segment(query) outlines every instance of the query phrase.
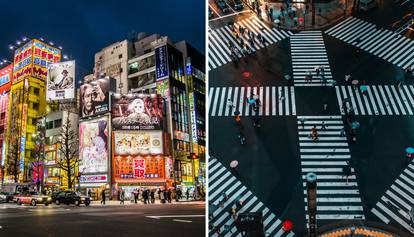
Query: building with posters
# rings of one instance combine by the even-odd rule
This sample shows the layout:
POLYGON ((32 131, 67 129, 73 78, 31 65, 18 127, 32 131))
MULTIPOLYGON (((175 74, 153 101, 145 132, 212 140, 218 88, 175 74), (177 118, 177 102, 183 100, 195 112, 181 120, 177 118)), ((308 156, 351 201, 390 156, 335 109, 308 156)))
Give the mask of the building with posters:
MULTIPOLYGON (((8 120, 8 109, 10 90, 12 82, 12 77, 13 65, 8 65, 0 70, 0 152, 1 150, 0 159, 0 164, 3 168, 5 163, 6 157, 5 148, 6 150, 6 132, 8 120)), ((4 180, 4 171, 1 167, 0 172, 0 188, 4 180)))
POLYGON ((32 139, 37 129, 37 119, 45 114, 47 105, 45 96, 46 90, 45 82, 47 74, 47 65, 61 61, 61 51, 39 40, 34 39, 29 41, 21 47, 15 50, 13 68, 13 81, 10 93, 9 114, 10 122, 7 129, 7 141, 6 154, 17 154, 16 158, 7 157, 6 163, 10 164, 17 163, 20 165, 16 168, 8 171, 6 175, 13 177, 12 173, 19 173, 19 177, 18 181, 25 182, 31 182, 33 177, 32 156, 31 152, 35 145, 32 139))
POLYGON ((170 152, 174 161, 175 177, 174 176, 176 186, 184 192, 189 189, 192 194, 196 187, 203 188, 202 182, 205 176, 205 116, 204 111, 205 105, 204 96, 205 92, 204 67, 204 57, 192 47, 185 42, 174 44, 170 38, 155 34, 139 38, 134 44, 134 49, 137 54, 128 61, 128 91, 132 92, 160 94, 164 100, 166 116, 165 125, 163 129, 165 133, 169 134, 169 138, 166 142, 170 150, 164 152, 170 152), (189 159, 194 156, 197 159, 189 159))
MULTIPOLYGON (((95 78, 99 78, 103 74, 112 78, 116 79, 117 87, 115 88, 119 88, 119 83, 127 84, 127 72, 128 60, 132 53, 132 47, 131 42, 127 40, 124 40, 110 45, 104 48, 100 51, 95 54, 95 59, 94 74, 95 78)), ((122 92, 125 93, 127 92, 125 87, 122 92)))

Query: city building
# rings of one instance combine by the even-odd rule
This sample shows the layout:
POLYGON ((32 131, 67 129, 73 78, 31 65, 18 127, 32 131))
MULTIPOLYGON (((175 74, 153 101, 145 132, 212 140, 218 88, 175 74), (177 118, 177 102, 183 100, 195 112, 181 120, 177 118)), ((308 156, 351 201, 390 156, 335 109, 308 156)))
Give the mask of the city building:
POLYGON ((8 120, 8 109, 10 90, 12 82, 12 77, 13 65, 9 65, 0 69, 0 149, 1 153, 0 154, 0 188, 4 180, 4 166, 6 158, 6 152, 5 154, 6 144, 6 132, 8 120))
POLYGON ((15 50, 14 54, 13 73, 13 81, 10 93, 10 101, 8 110, 10 122, 8 125, 6 139, 7 143, 6 152, 7 156, 6 163, 8 168, 6 171, 7 177, 7 181, 14 181, 14 176, 18 175, 18 181, 23 182, 33 182, 33 154, 31 153, 35 146, 33 139, 33 134, 36 134, 38 118, 45 116, 47 104, 45 95, 46 91, 45 81, 47 74, 47 66, 51 63, 59 62, 61 59, 61 51, 39 40, 34 39, 29 41, 21 47, 15 50))

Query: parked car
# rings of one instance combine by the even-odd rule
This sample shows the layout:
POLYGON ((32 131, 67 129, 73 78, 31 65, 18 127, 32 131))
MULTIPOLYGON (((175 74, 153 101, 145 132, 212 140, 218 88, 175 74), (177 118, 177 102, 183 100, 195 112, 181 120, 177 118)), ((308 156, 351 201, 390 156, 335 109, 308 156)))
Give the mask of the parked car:
POLYGON ((242 1, 240 0, 227 0, 229 4, 233 9, 238 10, 243 10, 244 6, 242 1))
POLYGON ((19 205, 25 204, 29 204, 33 206, 35 206, 38 204, 43 204, 46 206, 47 206, 52 202, 51 197, 44 195, 37 193, 39 192, 34 192, 32 191, 30 192, 24 193, 15 195, 13 199, 19 205))
POLYGON ((220 10, 224 13, 230 12, 230 8, 229 7, 224 0, 216 0, 215 2, 218 7, 219 9, 220 7, 220 10))
POLYGON ((81 204, 85 204, 85 206, 89 206, 91 202, 90 197, 86 195, 81 194, 80 192, 70 191, 64 191, 66 192, 62 192, 57 195, 55 200, 55 204, 60 205, 61 203, 69 205, 70 204, 75 204, 76 206, 80 206, 81 204))
POLYGON ((0 192, 0 203, 3 202, 7 202, 5 203, 12 202, 13 200, 13 198, 15 194, 10 192, 0 192))

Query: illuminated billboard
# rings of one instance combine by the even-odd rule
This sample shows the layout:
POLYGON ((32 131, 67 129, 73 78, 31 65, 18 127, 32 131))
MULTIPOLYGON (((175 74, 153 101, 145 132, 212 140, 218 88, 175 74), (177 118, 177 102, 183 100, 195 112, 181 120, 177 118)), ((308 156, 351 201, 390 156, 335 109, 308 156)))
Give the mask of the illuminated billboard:
POLYGON ((167 48, 166 44, 155 49, 155 56, 156 76, 156 81, 159 81, 169 77, 168 57, 167 52, 167 48))
POLYGON ((162 126, 163 108, 163 101, 160 96, 140 95, 131 95, 122 97, 113 96, 112 103, 112 125, 113 129, 126 130, 160 130, 162 126))
POLYGON ((47 85, 46 98, 48 100, 74 99, 75 77, 75 61, 66 61, 68 62, 55 63, 48 65, 47 81, 47 85))
POLYGON ((80 88, 80 117, 83 118, 94 115, 101 114, 105 113, 109 111, 109 91, 110 83, 109 78, 102 78, 97 80, 96 80, 83 84, 80 88))
POLYGON ((161 179, 165 178, 165 167, 164 156, 160 155, 154 156, 150 155, 144 156, 139 155, 135 156, 115 155, 114 160, 114 178, 119 181, 123 180, 132 179, 152 179, 156 178, 161 179))
POLYGON ((2 69, 0 69, 0 93, 2 93, 5 91, 6 91, 10 90, 11 84, 12 79, 13 65, 8 65, 10 66, 5 67, 2 69))
POLYGON ((32 76, 39 79, 45 80, 47 75, 47 67, 50 63, 54 63, 59 62, 61 58, 61 51, 47 44, 35 39, 33 39, 21 47, 15 50, 14 57, 13 82, 15 83, 20 81, 27 76, 32 76))
POLYGON ((135 131, 133 132, 114 132, 114 137, 115 155, 128 155, 161 154, 163 153, 163 148, 162 131, 135 131))
POLYGON ((108 171, 108 117, 104 117, 98 119, 82 122, 79 125, 79 133, 80 137, 79 144, 80 145, 79 154, 80 161, 79 164, 79 171, 83 174, 104 173, 108 171))

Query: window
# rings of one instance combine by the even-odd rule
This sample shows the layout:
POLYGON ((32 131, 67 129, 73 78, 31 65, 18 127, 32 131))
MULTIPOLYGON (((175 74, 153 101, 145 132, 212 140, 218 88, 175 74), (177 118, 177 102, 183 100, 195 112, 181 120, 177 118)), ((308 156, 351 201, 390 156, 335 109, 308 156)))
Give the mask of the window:
POLYGON ((61 127, 62 121, 62 119, 57 119, 59 120, 55 120, 54 123, 54 128, 57 128, 61 127))
POLYGON ((33 102, 32 107, 34 110, 38 110, 39 108, 39 103, 34 103, 33 102))
POLYGON ((118 57, 120 60, 122 58, 122 54, 121 53, 118 57))
POLYGON ((47 122, 46 123, 46 129, 53 129, 53 121, 49 121, 47 122))
POLYGON ((35 118, 31 119, 31 124, 33 125, 37 125, 37 119, 33 119, 35 118))
POLYGON ((35 95, 39 95, 40 90, 38 89, 40 88, 35 88, 34 87, 33 92, 35 95))

